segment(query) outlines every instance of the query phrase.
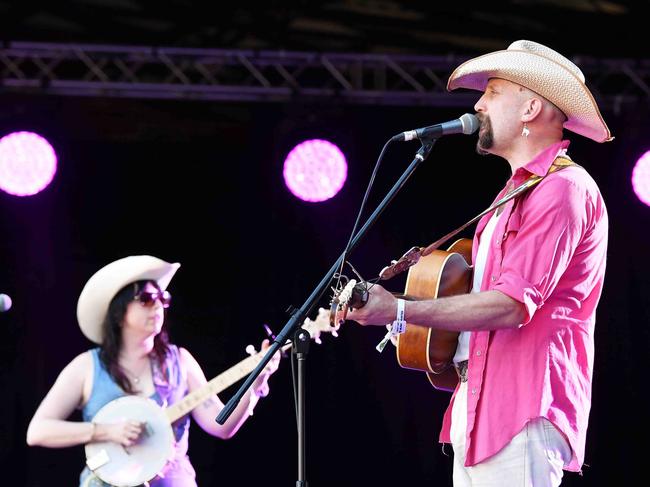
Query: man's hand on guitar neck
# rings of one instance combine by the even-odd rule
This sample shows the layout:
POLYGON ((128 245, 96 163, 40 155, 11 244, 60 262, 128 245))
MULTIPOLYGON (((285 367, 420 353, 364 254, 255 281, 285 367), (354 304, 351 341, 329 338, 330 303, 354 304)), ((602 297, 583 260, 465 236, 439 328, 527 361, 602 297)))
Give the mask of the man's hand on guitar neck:
POLYGON ((394 321, 396 317, 397 309, 397 300, 394 295, 378 284, 375 284, 370 287, 368 299, 365 305, 360 308, 347 310, 346 319, 355 321, 363 326, 383 326, 394 321))

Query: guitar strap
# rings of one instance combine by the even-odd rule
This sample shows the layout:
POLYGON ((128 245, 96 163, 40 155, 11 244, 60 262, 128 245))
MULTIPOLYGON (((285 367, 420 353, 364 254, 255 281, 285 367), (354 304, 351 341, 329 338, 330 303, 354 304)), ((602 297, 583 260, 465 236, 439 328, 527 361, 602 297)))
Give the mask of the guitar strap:
POLYGON ((419 258, 427 255, 435 250, 446 241, 486 215, 500 207, 510 200, 523 194, 543 180, 547 175, 575 164, 568 156, 557 156, 547 172, 544 176, 540 176, 533 174, 520 185, 506 193, 502 198, 497 201, 488 208, 466 223, 424 248, 420 247, 413 247, 398 260, 393 262, 390 266, 384 267, 379 275, 381 280, 389 279, 402 272, 418 262, 419 258))

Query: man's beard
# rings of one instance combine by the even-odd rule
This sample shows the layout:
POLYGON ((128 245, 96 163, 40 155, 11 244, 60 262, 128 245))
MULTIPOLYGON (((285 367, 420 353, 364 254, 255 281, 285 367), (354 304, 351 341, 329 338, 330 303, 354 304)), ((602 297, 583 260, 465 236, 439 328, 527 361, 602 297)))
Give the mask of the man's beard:
POLYGON ((476 147, 476 152, 480 155, 487 155, 490 153, 486 150, 491 148, 494 144, 494 139, 490 121, 488 116, 487 116, 480 113, 476 115, 480 122, 479 136, 476 147))

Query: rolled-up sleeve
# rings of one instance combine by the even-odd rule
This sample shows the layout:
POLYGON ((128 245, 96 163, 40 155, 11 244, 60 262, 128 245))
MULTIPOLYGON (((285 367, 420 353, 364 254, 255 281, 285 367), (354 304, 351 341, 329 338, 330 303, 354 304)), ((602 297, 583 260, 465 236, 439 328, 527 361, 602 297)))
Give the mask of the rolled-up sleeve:
POLYGON ((490 288, 501 292, 522 303, 526 307, 527 315, 521 324, 525 326, 553 291, 566 269, 583 235, 586 224, 586 206, 588 202, 585 192, 580 190, 571 179, 561 174, 555 174, 548 177, 519 202, 511 217, 514 223, 506 226, 506 231, 502 244, 502 257, 498 276, 490 288))

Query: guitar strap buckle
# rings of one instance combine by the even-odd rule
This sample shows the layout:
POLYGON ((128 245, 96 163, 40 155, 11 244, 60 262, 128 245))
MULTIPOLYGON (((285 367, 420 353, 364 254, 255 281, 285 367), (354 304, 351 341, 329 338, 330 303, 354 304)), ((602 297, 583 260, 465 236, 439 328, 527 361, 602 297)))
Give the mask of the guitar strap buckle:
POLYGON ((418 262, 422 254, 422 247, 414 246, 405 253, 397 260, 393 260, 390 265, 383 268, 379 274, 380 279, 385 280, 389 279, 400 273, 405 271, 418 262))

